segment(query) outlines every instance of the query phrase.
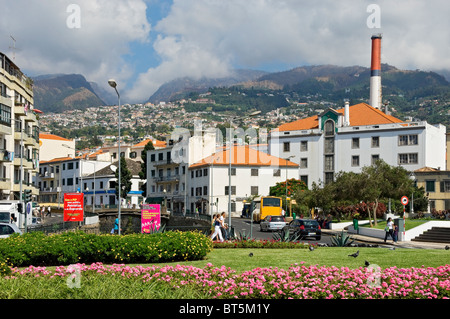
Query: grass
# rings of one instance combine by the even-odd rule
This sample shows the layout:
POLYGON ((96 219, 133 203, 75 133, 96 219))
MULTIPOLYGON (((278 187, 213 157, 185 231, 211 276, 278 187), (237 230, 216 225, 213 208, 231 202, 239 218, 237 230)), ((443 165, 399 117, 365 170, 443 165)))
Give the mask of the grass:
MULTIPOLYGON (((407 231, 411 229, 427 222, 431 220, 413 219, 406 219, 405 224, 405 231, 407 231)), ((375 229, 384 229, 386 225, 387 221, 383 220, 384 221, 378 221, 376 227, 372 222, 374 230, 375 229)), ((366 224, 358 225, 361 227, 370 227, 370 224, 368 223, 366 224)))
MULTIPOLYGON (((350 247, 317 247, 312 251, 305 249, 214 249, 204 260, 169 263, 163 263, 169 265, 191 265, 196 267, 203 268, 208 264, 218 267, 224 266, 232 269, 239 273, 257 268, 271 268, 286 269, 295 264, 326 266, 334 266, 340 268, 356 269, 364 266, 365 259, 373 265, 377 265, 383 268, 393 267, 404 268, 436 267, 448 264, 450 260, 450 251, 433 249, 406 249, 398 248, 392 251, 388 248, 350 247), (359 249, 359 256, 355 258, 347 256, 359 249), (248 255, 252 253, 252 258, 248 255)), ((8 280, 0 277, 0 299, 143 299, 203 299, 208 298, 207 294, 194 286, 184 286, 176 289, 162 282, 145 282, 141 280, 125 279, 120 276, 108 276, 92 273, 83 275, 80 289, 70 289, 67 285, 66 278, 56 277, 50 280, 44 277, 20 276, 14 280, 8 280)), ((55 267, 48 267, 48 269, 55 269, 55 267)))
POLYGON ((239 272, 259 267, 276 267, 285 269, 296 263, 304 262, 306 266, 312 265, 356 268, 364 266, 365 259, 372 264, 376 264, 383 268, 394 266, 401 268, 418 267, 434 267, 450 263, 450 251, 431 249, 406 249, 398 248, 392 251, 388 248, 350 247, 317 247, 313 252, 306 249, 215 249, 203 260, 179 263, 177 264, 193 265, 199 267, 204 267, 208 262, 218 267, 223 265, 231 268, 239 272), (349 257, 348 255, 358 251, 360 251, 358 258, 349 257), (248 257, 251 252, 253 257, 248 257))

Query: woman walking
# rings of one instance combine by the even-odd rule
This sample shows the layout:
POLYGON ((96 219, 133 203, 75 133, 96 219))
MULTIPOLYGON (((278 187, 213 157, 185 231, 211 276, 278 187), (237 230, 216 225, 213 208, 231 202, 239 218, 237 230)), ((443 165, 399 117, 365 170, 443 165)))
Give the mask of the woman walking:
POLYGON ((219 236, 219 240, 222 242, 224 241, 222 236, 221 227, 221 222, 219 218, 220 215, 218 216, 215 215, 214 218, 214 232, 211 236, 210 238, 213 240, 217 235, 219 236))

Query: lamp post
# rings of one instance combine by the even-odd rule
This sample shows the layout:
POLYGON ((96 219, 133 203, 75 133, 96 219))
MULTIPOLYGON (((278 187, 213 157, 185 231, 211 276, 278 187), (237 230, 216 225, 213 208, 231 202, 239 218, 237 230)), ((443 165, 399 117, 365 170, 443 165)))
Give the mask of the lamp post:
POLYGON ((232 125, 233 119, 241 120, 246 118, 255 116, 260 114, 262 112, 260 111, 256 111, 251 113, 246 116, 238 117, 230 117, 229 122, 230 126, 229 131, 229 172, 228 195, 228 213, 229 221, 228 226, 231 227, 231 169, 232 155, 231 157, 232 151, 232 125))
POLYGON ((287 194, 288 186, 288 172, 287 168, 288 166, 288 162, 290 159, 295 157, 296 156, 292 155, 290 156, 285 159, 286 161, 286 196, 285 211, 286 215, 287 213, 287 203, 288 199, 287 195, 289 194, 287 194))
POLYGON ((121 162, 120 141, 121 137, 120 126, 120 95, 117 89, 117 84, 115 80, 114 79, 110 79, 109 81, 108 79, 108 84, 116 91, 118 98, 118 159, 118 192, 118 218, 119 222, 118 233, 120 236, 121 232, 121 162))
POLYGON ((414 172, 411 172, 409 176, 410 178, 413 182, 413 187, 411 199, 411 203, 410 210, 411 218, 413 217, 414 211, 414 189, 415 185, 414 184, 416 180, 416 176, 415 176, 414 172))

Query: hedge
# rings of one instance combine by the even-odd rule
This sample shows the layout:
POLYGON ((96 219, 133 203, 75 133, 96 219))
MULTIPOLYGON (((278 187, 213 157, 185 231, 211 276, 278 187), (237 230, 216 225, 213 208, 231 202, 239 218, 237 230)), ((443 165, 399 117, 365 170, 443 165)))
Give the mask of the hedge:
POLYGON ((26 233, 22 235, 13 235, 0 241, 0 260, 16 267, 33 265, 38 266, 50 266, 98 262, 107 263, 152 263, 203 259, 212 249, 212 242, 208 237, 198 232, 169 231, 164 233, 119 235, 105 235, 87 234, 83 232, 69 232, 61 234, 46 235, 40 232, 26 233))

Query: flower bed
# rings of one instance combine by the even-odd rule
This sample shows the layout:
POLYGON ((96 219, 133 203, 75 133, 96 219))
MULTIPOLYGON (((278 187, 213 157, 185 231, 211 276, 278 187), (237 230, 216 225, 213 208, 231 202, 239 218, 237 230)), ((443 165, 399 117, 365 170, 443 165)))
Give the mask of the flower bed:
POLYGON ((32 265, 37 266, 51 266, 84 263, 100 262, 107 263, 152 263, 203 259, 212 249, 212 244, 209 238, 198 232, 167 231, 163 233, 123 235, 104 235, 86 234, 82 232, 71 232, 55 235, 48 235, 38 232, 13 236, 0 240, 0 266, 6 262, 17 267, 32 265))
POLYGON ((145 283, 158 282, 167 285, 173 289, 187 287, 203 292, 206 298, 269 299, 285 299, 289 298, 312 299, 431 299, 448 299, 450 295, 450 265, 437 267, 407 268, 392 267, 384 269, 361 268, 355 269, 319 266, 304 267, 303 263, 293 265, 286 270, 275 268, 256 268, 239 274, 235 271, 224 266, 219 268, 209 264, 203 268, 182 265, 170 266, 131 267, 119 264, 108 266, 101 263, 94 263, 90 265, 80 264, 70 267, 60 266, 51 271, 43 267, 30 267, 23 269, 12 268, 12 274, 2 280, 14 280, 23 276, 45 278, 49 280, 73 276, 76 268, 79 272, 79 276, 105 276, 107 282, 107 276, 119 277, 123 280, 137 280, 145 283))

